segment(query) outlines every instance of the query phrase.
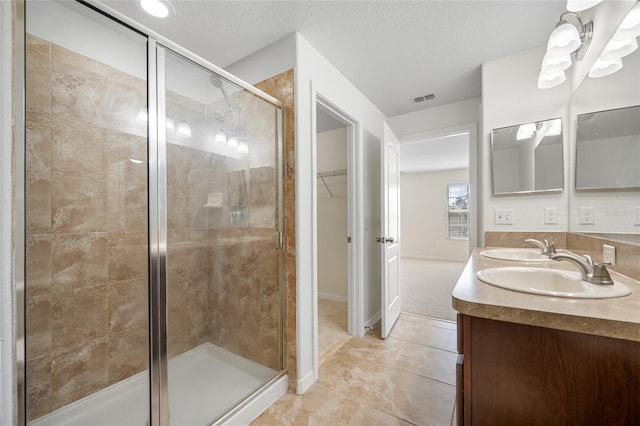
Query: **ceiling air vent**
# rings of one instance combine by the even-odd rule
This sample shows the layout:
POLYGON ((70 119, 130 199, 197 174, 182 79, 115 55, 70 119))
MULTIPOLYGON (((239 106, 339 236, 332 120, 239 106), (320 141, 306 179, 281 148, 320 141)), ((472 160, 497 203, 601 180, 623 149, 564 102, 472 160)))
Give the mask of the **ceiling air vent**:
POLYGON ((429 100, 431 100, 435 98, 435 94, 429 94, 423 96, 417 97, 413 99, 415 103, 423 102, 429 100))

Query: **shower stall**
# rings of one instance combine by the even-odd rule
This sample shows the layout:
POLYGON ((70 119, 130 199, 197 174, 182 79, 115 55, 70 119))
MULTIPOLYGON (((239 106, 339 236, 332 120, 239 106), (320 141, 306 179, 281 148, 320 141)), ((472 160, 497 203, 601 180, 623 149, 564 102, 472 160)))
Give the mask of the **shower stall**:
POLYGON ((280 102, 125 18, 78 1, 25 1, 25 223, 24 360, 25 372, 23 416, 28 425, 205 425, 228 421, 257 400, 266 401, 287 389, 283 358, 283 299, 281 247, 282 195, 281 185, 282 109, 280 102))

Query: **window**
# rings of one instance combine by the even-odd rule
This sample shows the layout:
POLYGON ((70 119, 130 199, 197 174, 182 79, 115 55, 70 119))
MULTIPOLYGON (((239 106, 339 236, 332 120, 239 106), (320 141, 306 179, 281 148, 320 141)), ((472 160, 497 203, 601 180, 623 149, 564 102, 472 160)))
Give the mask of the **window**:
POLYGON ((465 184, 457 184, 455 185, 448 185, 448 238, 453 239, 460 239, 469 240, 469 187, 465 184))

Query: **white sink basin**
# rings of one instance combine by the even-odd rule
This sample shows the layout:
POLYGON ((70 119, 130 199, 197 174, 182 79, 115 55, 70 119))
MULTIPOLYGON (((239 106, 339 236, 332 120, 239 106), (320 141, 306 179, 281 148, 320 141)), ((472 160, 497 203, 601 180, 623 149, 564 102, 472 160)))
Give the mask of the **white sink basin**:
POLYGON ((512 261, 540 262, 541 261, 550 261, 549 256, 540 254, 540 249, 512 248, 497 248, 495 249, 488 249, 481 252, 481 255, 489 258, 512 261))
POLYGON ((582 280, 579 272, 567 271, 542 268, 514 267, 500 267, 498 268, 490 268, 479 271, 476 275, 478 279, 489 284, 506 289, 522 292, 549 296, 573 298, 612 298, 625 296, 631 294, 631 290, 623 284, 614 281, 614 285, 596 285, 582 280))

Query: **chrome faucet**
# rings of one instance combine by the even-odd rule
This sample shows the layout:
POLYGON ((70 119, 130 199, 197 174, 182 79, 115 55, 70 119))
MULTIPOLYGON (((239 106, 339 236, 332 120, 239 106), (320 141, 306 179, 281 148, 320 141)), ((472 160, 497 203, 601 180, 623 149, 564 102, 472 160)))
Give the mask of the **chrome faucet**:
POLYGON ((541 254, 544 255, 550 256, 556 253, 556 250, 552 241, 550 244, 549 241, 545 239, 542 242, 538 240, 534 239, 527 239, 523 242, 528 243, 534 244, 537 246, 541 249, 541 254))
POLYGON ((595 284, 602 285, 613 285, 614 283, 604 263, 599 264, 594 263, 590 256, 586 255, 582 256, 569 252, 564 252, 551 255, 549 259, 560 261, 566 260, 576 264, 580 269, 582 280, 595 284))

